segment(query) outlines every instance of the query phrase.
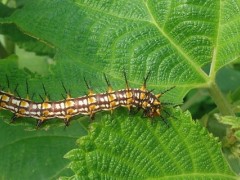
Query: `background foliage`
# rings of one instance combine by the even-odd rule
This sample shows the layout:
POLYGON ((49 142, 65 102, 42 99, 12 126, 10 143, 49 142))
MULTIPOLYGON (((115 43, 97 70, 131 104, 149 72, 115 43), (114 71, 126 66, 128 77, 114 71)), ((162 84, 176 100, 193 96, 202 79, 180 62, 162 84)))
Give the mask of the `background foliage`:
MULTIPOLYGON (((240 15, 239 0, 224 1, 216 0, 198 1, 178 1, 170 0, 128 1, 124 0, 110 1, 54 0, 50 1, 39 0, 35 1, 1 1, 0 6, 0 31, 2 35, 0 49, 0 85, 7 90, 6 73, 10 80, 10 89, 14 91, 16 84, 20 84, 18 91, 22 97, 26 96, 25 80, 29 82, 31 95, 35 92, 34 101, 41 101, 37 94, 43 94, 41 83, 45 84, 52 100, 60 100, 64 91, 61 87, 61 80, 71 91, 71 95, 75 97, 85 94, 87 89, 83 84, 83 76, 90 80, 95 92, 102 92, 106 90, 102 74, 106 73, 115 89, 125 88, 121 70, 126 69, 131 86, 136 87, 141 86, 143 77, 151 70, 151 76, 147 86, 156 93, 175 85, 175 89, 164 95, 162 101, 179 104, 184 100, 182 107, 183 111, 188 109, 192 112, 192 116, 199 119, 200 124, 205 127, 223 142, 223 151, 234 171, 239 174, 239 119, 234 115, 239 113, 239 57, 240 15)), ((58 121, 51 121, 36 132, 33 127, 35 123, 33 119, 19 119, 20 123, 8 124, 12 113, 1 111, 1 138, 0 149, 1 153, 0 173, 3 178, 25 177, 30 174, 36 179, 53 178, 71 175, 71 171, 65 168, 69 161, 60 157, 75 147, 74 141, 88 132, 88 117, 78 117, 72 122, 70 127, 64 130, 63 125, 58 121)), ((221 156, 217 142, 209 139, 213 139, 201 129, 199 124, 195 125, 190 121, 188 116, 181 115, 180 121, 186 120, 186 127, 193 128, 197 126, 192 136, 198 136, 204 139, 200 144, 215 142, 216 154, 206 153, 210 156, 218 154, 213 161, 217 162, 221 161, 226 169, 222 172, 219 168, 209 169, 213 173, 219 173, 230 178, 234 178, 221 156)), ((169 133, 175 134, 175 138, 184 134, 178 130, 182 126, 176 126, 170 122, 169 133)), ((76 168, 80 168, 79 159, 75 162, 71 153, 67 157, 72 160, 71 166, 77 175, 76 168)), ((120 109, 121 118, 120 126, 127 122, 129 117, 124 110, 120 109)), ((179 171, 169 168, 162 168, 163 174, 173 175, 179 171)), ((108 122, 109 117, 104 113, 98 117, 99 124, 108 122)), ((86 166, 92 176, 98 174, 102 169, 86 166)), ((172 138, 177 148, 181 142, 174 141, 173 136, 166 136, 165 143, 161 145, 162 149, 172 138)), ((187 158, 195 152, 206 157, 204 153, 196 148, 183 158, 187 158)), ((85 138, 94 136, 95 129, 87 136, 79 140, 85 142, 85 138)), ((105 132, 105 125, 100 126, 101 132, 105 132)), ((206 172, 200 168, 196 168, 196 172, 206 172)), ((179 114, 177 110, 172 111, 173 116, 179 114)), ((132 122, 140 121, 136 116, 132 122)), ((116 116, 112 122, 120 120, 116 116)), ((183 150, 190 147, 187 146, 179 148, 183 150)), ((190 174, 196 173, 190 168, 190 174)), ((144 121, 143 128, 149 121, 144 121)), ((96 141, 90 138, 89 143, 96 141)), ((171 161, 176 157, 173 153, 171 161)), ((90 149, 95 152, 95 148, 90 149)))

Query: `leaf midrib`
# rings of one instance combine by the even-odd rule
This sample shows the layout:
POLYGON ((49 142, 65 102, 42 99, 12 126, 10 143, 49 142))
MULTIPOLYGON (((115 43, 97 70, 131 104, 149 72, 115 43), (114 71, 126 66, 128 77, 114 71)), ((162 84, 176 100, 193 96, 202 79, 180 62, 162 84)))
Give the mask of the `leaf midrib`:
POLYGON ((200 76, 204 79, 206 83, 209 81, 209 77, 206 74, 201 68, 201 67, 196 64, 178 44, 174 42, 174 40, 162 29, 156 21, 153 15, 152 14, 151 9, 149 7, 147 2, 145 2, 145 7, 146 5, 147 11, 148 11, 152 21, 149 23, 152 23, 158 30, 169 42, 185 59, 193 68, 194 69, 198 72, 200 76))
POLYGON ((221 1, 219 1, 220 5, 219 3, 218 19, 217 26, 216 31, 217 29, 216 38, 215 36, 216 41, 215 46, 213 50, 213 55, 211 63, 209 76, 212 81, 214 81, 216 73, 215 69, 216 65, 217 55, 218 49, 219 33, 220 22, 221 16, 221 1))

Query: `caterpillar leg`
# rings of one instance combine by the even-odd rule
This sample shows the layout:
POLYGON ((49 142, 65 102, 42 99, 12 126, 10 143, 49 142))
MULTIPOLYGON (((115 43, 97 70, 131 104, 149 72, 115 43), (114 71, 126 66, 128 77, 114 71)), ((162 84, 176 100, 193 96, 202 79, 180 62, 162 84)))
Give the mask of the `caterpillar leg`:
POLYGON ((95 118, 95 114, 93 113, 91 114, 90 114, 89 118, 90 116, 90 122, 93 122, 95 118))
POLYGON ((166 124, 168 128, 170 127, 168 123, 164 117, 162 116, 160 116, 160 117, 165 124, 166 124))
POLYGON ((36 125, 36 129, 37 129, 42 125, 44 121, 40 119, 38 121, 37 119, 36 125))
POLYGON ((130 108, 129 115, 136 115, 141 109, 141 107, 135 107, 137 108, 131 107, 130 108))
POLYGON ((68 118, 66 118, 64 119, 65 127, 68 127, 70 124, 70 119, 68 118))
POLYGON ((17 118, 19 117, 15 114, 13 114, 13 116, 11 118, 10 124, 15 123, 17 118))

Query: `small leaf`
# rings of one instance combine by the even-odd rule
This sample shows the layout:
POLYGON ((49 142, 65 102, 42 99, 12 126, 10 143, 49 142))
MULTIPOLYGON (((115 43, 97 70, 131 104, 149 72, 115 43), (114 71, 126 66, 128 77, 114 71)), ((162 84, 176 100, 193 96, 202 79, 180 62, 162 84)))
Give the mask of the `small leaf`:
POLYGON ((152 123, 137 116, 125 118, 125 116, 120 114, 112 119, 106 118, 100 122, 92 124, 92 129, 89 135, 83 137, 78 140, 79 145, 78 149, 75 149, 66 154, 65 157, 71 160, 69 167, 74 171, 75 175, 69 178, 84 179, 84 178, 97 179, 109 179, 113 178, 134 179, 159 178, 168 177, 168 179, 188 179, 186 178, 195 179, 203 178, 208 179, 235 179, 234 173, 232 173, 222 155, 221 149, 216 138, 214 138, 204 129, 197 123, 192 120, 189 113, 183 113, 178 110, 173 114, 177 119, 169 118, 169 127, 163 122, 152 123))
POLYGON ((215 116, 220 122, 224 124, 230 125, 233 127, 231 128, 240 129, 240 117, 225 116, 220 116, 216 114, 215 116))

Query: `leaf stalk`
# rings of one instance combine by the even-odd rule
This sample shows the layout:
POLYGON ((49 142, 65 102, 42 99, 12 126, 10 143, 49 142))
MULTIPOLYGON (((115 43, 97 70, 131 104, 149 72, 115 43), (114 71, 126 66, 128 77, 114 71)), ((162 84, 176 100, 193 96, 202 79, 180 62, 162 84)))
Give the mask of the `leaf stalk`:
POLYGON ((211 82, 209 86, 209 89, 208 89, 211 96, 217 106, 219 110, 222 115, 226 115, 235 116, 235 114, 231 106, 224 96, 215 82, 211 82))

